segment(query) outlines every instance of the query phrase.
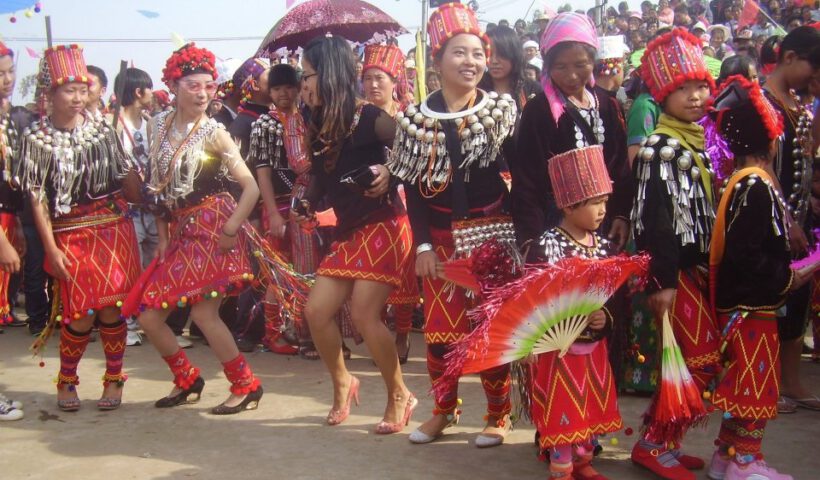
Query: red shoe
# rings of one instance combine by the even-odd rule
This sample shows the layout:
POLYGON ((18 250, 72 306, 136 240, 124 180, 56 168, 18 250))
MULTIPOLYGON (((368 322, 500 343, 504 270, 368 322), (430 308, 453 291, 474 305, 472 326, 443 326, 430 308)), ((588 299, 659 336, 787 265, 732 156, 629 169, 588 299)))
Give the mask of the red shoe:
POLYGON ((396 423, 387 422, 383 420, 376 425, 375 433, 380 434, 391 434, 401 432, 405 426, 409 424, 410 419, 414 411, 418 404, 418 401, 411 392, 406 405, 402 420, 400 422, 396 423))
POLYGON ((640 446, 637 442, 632 451, 631 458, 633 463, 643 467, 651 471, 662 478, 669 480, 696 480, 696 476, 680 464, 669 467, 662 465, 658 460, 658 456, 666 452, 666 450, 654 449, 651 451, 640 446))
POLYGON ((705 464, 704 460, 698 457, 684 454, 679 450, 671 451, 680 464, 684 467, 689 470, 700 470, 705 468, 705 464))
POLYGON ((352 402, 354 401, 357 406, 359 405, 359 394, 360 381, 355 376, 351 376, 350 386, 345 404, 340 410, 335 410, 331 409, 326 418, 326 423, 331 426, 339 425, 347 419, 350 412, 352 402))
POLYGON ((281 355, 297 355, 299 352, 299 347, 286 342, 283 335, 280 332, 269 336, 264 339, 267 348, 273 353, 281 355), (283 343, 279 343, 280 338, 285 342, 283 343))
POLYGON ((573 467, 571 475, 573 480, 609 480, 608 478, 602 475, 593 468, 591 463, 594 457, 593 453, 590 452, 583 455, 579 455, 573 463, 573 467))

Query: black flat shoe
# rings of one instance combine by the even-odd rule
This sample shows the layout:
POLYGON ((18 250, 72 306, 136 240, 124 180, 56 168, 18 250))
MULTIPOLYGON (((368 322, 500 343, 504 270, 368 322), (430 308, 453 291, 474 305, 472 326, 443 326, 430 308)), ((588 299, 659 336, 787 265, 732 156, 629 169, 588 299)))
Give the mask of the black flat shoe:
POLYGON ((224 403, 215 407, 210 412, 215 415, 231 415, 247 410, 255 410, 258 406, 260 400, 263 394, 262 386, 260 385, 257 389, 247 395, 241 403, 232 407, 225 406, 224 403))
POLYGON ((168 408, 187 403, 193 403, 199 401, 205 383, 202 377, 198 377, 191 386, 191 387, 173 396, 167 396, 155 402, 155 408, 168 408), (189 401, 188 396, 196 394, 196 399, 189 401))

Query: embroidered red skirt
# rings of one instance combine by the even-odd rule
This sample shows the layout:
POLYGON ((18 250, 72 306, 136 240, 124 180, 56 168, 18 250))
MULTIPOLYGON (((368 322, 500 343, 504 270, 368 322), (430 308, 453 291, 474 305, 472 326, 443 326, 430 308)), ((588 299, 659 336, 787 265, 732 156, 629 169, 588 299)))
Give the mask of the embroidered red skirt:
POLYGON ((402 284, 403 268, 411 256, 412 244, 412 235, 408 218, 404 215, 373 223, 361 227, 344 240, 334 242, 329 252, 321 262, 316 273, 318 275, 337 278, 371 280, 389 284, 394 287, 398 287, 402 284))
POLYGON ((702 370, 707 367, 720 365, 719 347, 720 335, 708 299, 708 274, 696 268, 679 271, 677 291, 673 305, 670 319, 675 337, 680 347, 687 366, 690 370, 702 370))
POLYGON ((608 358, 608 350, 605 340, 601 340, 589 354, 576 355, 568 352, 563 358, 558 358, 558 351, 538 355, 536 362, 532 366, 531 417, 540 435, 541 450, 557 446, 582 443, 597 435, 616 431, 622 428, 622 420, 618 410, 615 384, 608 358))
MULTIPOLYGON (((423 306, 425 322, 424 329, 425 341, 429 344, 446 344, 456 342, 472 331, 472 326, 467 316, 468 309, 472 306, 472 302, 466 295, 466 290, 444 280, 423 278, 423 306)), ((440 262, 444 262, 450 259, 455 252, 451 231, 430 228, 434 250, 440 262)))
MULTIPOLYGON (((8 296, 8 288, 11 275, 4 271, 0 270, 0 325, 12 322, 10 304, 8 296)), ((8 212, 0 212, 0 227, 10 243, 16 248, 15 242, 17 227, 16 216, 8 212)))
MULTIPOLYGON (((417 279, 415 271, 415 259, 414 255, 409 255, 401 267, 401 283, 398 288, 393 291, 388 299, 387 303, 394 305, 414 305, 418 304, 420 296, 417 279)), ((404 216, 407 220, 409 225, 409 219, 405 214, 404 216)))
MULTIPOLYGON (((52 228, 57 246, 67 257, 70 263, 68 269, 71 281, 59 281, 60 299, 62 303, 62 320, 66 322, 93 314, 97 310, 111 306, 120 307, 141 273, 140 256, 133 222, 125 214, 128 205, 119 194, 108 199, 103 199, 73 208, 69 214, 52 220, 52 228)), ((48 273, 54 275, 47 260, 44 267, 48 273)))
MULTIPOLYGON (((225 295, 235 295, 254 278, 248 254, 249 238, 241 229, 238 233, 236 246, 230 252, 221 252, 218 243, 223 227, 237 206, 234 200, 227 192, 205 198, 199 205, 173 211, 173 219, 170 225, 170 239, 164 262, 155 263, 141 285, 140 308, 171 308, 225 295)), ((247 222, 242 228, 252 228, 247 222)))
MULTIPOLYGON (((715 407, 730 413, 735 417, 745 419, 770 419, 776 417, 779 387, 780 364, 779 359, 780 343, 778 335, 776 315, 774 311, 750 312, 730 339, 725 353, 728 355, 729 363, 724 376, 716 389, 712 400, 715 407)), ((731 315, 719 315, 720 325, 725 325, 731 315)))

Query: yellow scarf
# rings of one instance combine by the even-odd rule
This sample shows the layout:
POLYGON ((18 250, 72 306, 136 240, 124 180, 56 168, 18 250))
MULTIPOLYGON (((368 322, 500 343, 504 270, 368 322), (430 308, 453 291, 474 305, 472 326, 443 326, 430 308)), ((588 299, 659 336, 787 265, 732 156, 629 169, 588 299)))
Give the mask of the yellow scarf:
POLYGON ((705 148, 705 144, 704 129, 695 123, 681 121, 669 115, 662 113, 657 126, 653 133, 658 134, 663 134, 680 140, 682 146, 691 153, 696 164, 700 171, 700 181, 706 193, 706 198, 710 205, 714 205, 714 196, 712 186, 712 175, 706 166, 699 152, 703 152, 705 148))

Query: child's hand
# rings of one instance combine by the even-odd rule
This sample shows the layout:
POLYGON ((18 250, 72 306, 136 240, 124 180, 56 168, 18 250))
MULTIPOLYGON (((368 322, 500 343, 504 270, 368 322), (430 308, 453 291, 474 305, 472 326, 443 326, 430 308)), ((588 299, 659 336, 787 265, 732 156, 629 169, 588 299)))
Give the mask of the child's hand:
POLYGON ((606 324, 606 315, 603 310, 598 310, 591 313, 588 317, 588 327, 593 330, 600 330, 604 328, 606 324))

